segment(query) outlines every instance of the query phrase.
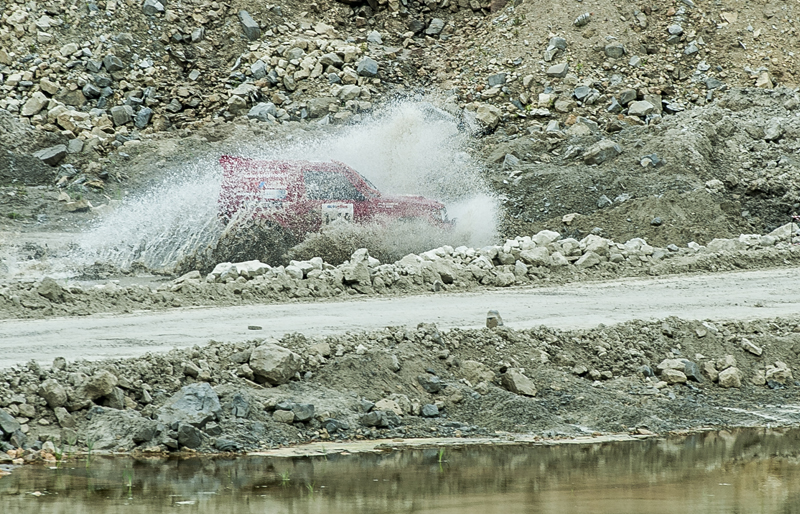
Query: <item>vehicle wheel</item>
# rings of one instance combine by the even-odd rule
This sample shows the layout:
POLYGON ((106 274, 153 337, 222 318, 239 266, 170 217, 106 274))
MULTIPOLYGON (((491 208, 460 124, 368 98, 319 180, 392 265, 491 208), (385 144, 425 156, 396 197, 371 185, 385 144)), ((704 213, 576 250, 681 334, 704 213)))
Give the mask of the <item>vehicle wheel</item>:
POLYGON ((226 262, 239 262, 251 260, 257 260, 276 266, 284 263, 284 256, 289 249, 297 243, 296 239, 291 232, 277 224, 266 220, 251 220, 235 221, 228 224, 219 239, 212 253, 212 258, 215 263, 226 262))

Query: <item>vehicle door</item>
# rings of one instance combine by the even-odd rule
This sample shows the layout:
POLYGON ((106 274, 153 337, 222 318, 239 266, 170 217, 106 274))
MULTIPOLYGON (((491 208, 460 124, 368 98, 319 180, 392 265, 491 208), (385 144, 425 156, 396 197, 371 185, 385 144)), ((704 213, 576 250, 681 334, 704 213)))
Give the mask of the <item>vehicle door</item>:
POLYGON ((305 190, 305 197, 312 209, 319 213, 322 225, 326 225, 338 220, 349 222, 365 222, 364 196, 355 186, 346 175, 338 171, 315 168, 303 170, 305 190))

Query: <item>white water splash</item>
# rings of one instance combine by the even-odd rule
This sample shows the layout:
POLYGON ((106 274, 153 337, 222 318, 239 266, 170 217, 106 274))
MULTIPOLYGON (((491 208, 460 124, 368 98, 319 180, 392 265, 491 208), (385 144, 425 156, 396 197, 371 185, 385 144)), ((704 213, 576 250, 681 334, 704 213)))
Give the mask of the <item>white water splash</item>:
MULTIPOLYGON (((281 142, 254 140, 238 143, 236 154, 243 156, 266 159, 339 160, 353 167, 387 194, 418 194, 445 202, 451 217, 457 219, 456 230, 450 240, 470 246, 481 246, 495 242, 498 204, 490 194, 481 176, 481 168, 468 154, 470 134, 459 130, 458 120, 435 109, 427 102, 397 102, 359 124, 334 130, 322 136, 316 135, 281 142)), ((159 186, 126 200, 122 206, 107 216, 83 238, 82 246, 87 255, 125 269, 138 261, 151 269, 169 270, 183 257, 215 243, 222 229, 217 219, 217 196, 219 192, 221 171, 216 162, 217 154, 175 170, 159 186)))

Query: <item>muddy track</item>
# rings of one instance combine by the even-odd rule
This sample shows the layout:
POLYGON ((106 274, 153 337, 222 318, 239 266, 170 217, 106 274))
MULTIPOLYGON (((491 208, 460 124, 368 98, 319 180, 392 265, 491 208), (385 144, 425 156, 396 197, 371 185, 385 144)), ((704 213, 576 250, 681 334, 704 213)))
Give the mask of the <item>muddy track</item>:
POLYGON ((441 328, 476 328, 483 325, 487 309, 498 309, 509 327, 522 329, 542 325, 563 329, 586 328, 638 319, 642 320, 675 316, 687 319, 757 319, 795 316, 800 310, 800 294, 795 285, 800 277, 800 268, 791 268, 650 279, 623 280, 542 288, 520 288, 472 293, 428 295, 395 298, 274 305, 258 305, 212 308, 177 309, 167 312, 38 320, 12 320, 0 322, 0 368, 33 360, 48 364, 57 356, 92 359, 134 356, 147 352, 206 343, 210 340, 233 341, 279 337, 286 333, 301 332, 308 336, 338 334, 348 331, 370 330, 388 326, 415 326, 421 322, 435 323, 441 328), (259 326, 261 330, 249 330, 249 326, 259 326))

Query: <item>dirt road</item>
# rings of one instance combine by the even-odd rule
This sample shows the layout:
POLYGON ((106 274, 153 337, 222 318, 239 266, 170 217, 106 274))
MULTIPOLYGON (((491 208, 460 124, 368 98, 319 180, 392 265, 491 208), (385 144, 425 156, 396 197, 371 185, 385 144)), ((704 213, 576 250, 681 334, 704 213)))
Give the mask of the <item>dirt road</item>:
POLYGON ((419 322, 435 322, 442 328, 474 328, 484 325, 487 309, 498 309, 509 327, 518 328, 545 325, 561 328, 591 328, 601 323, 612 324, 634 319, 650 319, 676 316, 687 319, 746 319, 792 316, 800 311, 800 268, 648 279, 624 280, 543 288, 520 288, 471 294, 443 294, 394 298, 294 304, 181 309, 166 312, 40 320, 14 320, 0 322, 0 368, 33 360, 48 364, 57 356, 92 359, 133 356, 147 352, 206 343, 210 340, 235 341, 301 332, 310 336, 402 325, 416 326, 419 322), (262 326, 262 330, 248 330, 249 325, 262 326))

